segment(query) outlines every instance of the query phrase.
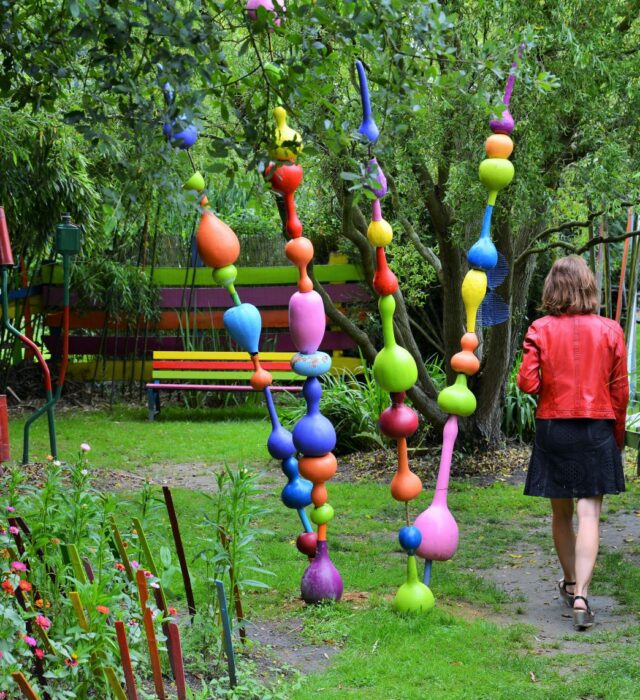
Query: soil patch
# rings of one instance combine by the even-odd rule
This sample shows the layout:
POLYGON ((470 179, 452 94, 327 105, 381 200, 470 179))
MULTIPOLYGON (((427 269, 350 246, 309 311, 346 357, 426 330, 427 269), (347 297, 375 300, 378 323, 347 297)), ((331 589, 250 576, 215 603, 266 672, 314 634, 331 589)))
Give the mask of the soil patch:
MULTIPOLYGON (((523 484, 530 457, 530 446, 513 441, 498 450, 492 451, 455 452, 452 459, 451 478, 455 480, 468 480, 477 486, 487 486, 497 481, 515 484, 523 484)), ((397 466, 397 459, 395 451, 391 449, 381 449, 366 453, 356 453, 339 457, 339 469, 333 481, 351 482, 370 481, 388 483, 395 473, 397 466)), ((440 445, 409 449, 410 468, 427 484, 435 482, 439 466, 441 449, 440 445)))
POLYGON ((327 666, 332 656, 339 651, 339 646, 330 644, 320 645, 308 644, 301 635, 303 624, 302 619, 295 617, 285 619, 268 620, 247 624, 247 634, 250 640, 260 643, 255 652, 259 656, 267 655, 276 659, 279 665, 283 664, 296 669, 306 675, 321 670, 327 666))

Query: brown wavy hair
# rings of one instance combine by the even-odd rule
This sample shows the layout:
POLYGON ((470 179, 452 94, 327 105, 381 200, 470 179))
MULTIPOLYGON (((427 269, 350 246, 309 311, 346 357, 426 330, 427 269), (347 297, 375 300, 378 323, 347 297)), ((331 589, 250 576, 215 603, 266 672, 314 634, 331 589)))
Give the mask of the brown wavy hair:
POLYGON ((551 315, 575 314, 588 314, 597 312, 599 304, 597 295, 595 277, 583 258, 577 255, 570 255, 556 260, 546 278, 544 283, 541 310, 551 315))

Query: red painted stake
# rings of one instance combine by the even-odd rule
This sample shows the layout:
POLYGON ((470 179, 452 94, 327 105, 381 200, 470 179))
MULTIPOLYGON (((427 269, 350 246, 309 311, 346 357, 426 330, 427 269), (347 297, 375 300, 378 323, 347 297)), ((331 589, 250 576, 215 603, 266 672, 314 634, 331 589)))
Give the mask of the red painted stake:
POLYGON ((150 608, 145 608, 144 613, 144 623, 147 639, 151 663, 156 694, 159 700, 166 700, 164 689, 159 653, 152 616, 152 612, 150 608))
POLYGON ((168 636, 171 641, 171 656, 173 660, 173 664, 178 700, 186 700, 186 684, 179 629, 177 623, 169 623, 169 634, 168 636))
POLYGON ((25 677, 21 672, 15 672, 11 675, 20 688, 24 696, 28 700, 39 700, 39 696, 35 692, 25 677))
POLYGON ((141 610, 142 614, 144 615, 147 603, 149 597, 145 574, 144 570, 142 568, 138 568, 136 572, 136 579, 139 595, 141 610))
POLYGON ((117 635, 117 639, 120 651, 122 666, 124 672, 126 692, 128 700, 138 700, 134 675, 127 640, 124 622, 116 620, 115 625, 117 635))

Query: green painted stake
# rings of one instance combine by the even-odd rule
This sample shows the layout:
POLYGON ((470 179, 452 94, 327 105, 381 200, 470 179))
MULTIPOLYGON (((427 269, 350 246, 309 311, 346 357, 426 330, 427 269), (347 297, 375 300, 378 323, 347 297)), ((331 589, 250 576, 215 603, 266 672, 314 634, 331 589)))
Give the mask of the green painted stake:
POLYGON ((118 700, 127 700, 127 696, 124 691, 120 683, 117 678, 115 671, 112 667, 108 666, 104 668, 104 672, 114 696, 118 700))
POLYGON ((223 637, 228 666, 228 670, 231 688, 234 688, 237 684, 235 657, 229 615, 227 607, 226 596, 223 582, 215 579, 215 583, 220 607, 220 611, 223 627, 223 637))
POLYGON ((117 550, 120 557, 125 568, 126 574, 130 581, 134 580, 133 570, 130 563, 123 540, 120 533, 113 515, 110 515, 110 522, 113 535, 117 550))
POLYGON ((87 577, 75 543, 64 545, 76 579, 83 584, 87 584, 87 577))
MULTIPOLYGON (((148 569, 153 575, 154 577, 159 578, 158 569, 156 565, 147 540, 141 523, 138 518, 133 518, 132 521, 140 542, 145 558, 148 569)), ((163 603, 163 608, 165 615, 168 613, 168 606, 164 592, 161 584, 159 584, 163 603)))

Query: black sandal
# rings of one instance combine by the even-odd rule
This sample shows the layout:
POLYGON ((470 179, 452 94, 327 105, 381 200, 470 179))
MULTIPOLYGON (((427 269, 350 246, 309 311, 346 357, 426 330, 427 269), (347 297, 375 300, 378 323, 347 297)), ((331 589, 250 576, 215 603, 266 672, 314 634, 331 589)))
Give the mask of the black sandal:
POLYGON ((595 619, 595 614, 590 607, 587 598, 583 596, 578 595, 574 597, 574 602, 581 599, 585 604, 587 609, 577 608, 573 607, 573 621, 574 627, 578 630, 584 630, 593 626, 595 619))
POLYGON ((567 586, 575 586, 575 582, 566 581, 562 578, 558 583, 558 588, 560 596, 567 606, 571 608, 573 607, 574 599, 574 593, 569 593, 566 589, 567 586))

